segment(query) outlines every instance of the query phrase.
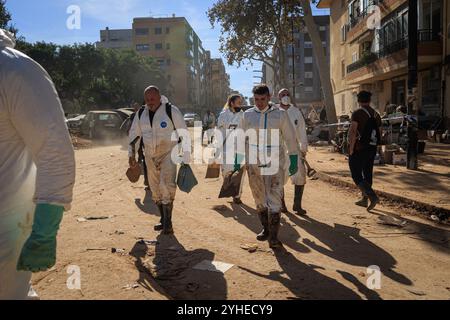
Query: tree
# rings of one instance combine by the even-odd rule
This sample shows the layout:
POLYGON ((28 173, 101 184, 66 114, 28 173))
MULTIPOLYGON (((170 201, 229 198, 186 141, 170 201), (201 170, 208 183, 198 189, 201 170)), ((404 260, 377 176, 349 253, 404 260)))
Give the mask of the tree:
MULTIPOLYGON (((324 98, 327 114, 327 119, 329 123, 337 123, 337 119, 335 103, 330 74, 330 69, 327 61, 318 29, 313 17, 311 8, 311 4, 309 0, 299 0, 303 10, 303 19, 308 30, 313 47, 315 56, 319 71, 324 98)), ((333 126, 330 131, 332 138, 335 134, 335 129, 333 126)))
POLYGON ((10 23, 12 18, 10 13, 6 8, 6 0, 0 0, 0 28, 2 29, 6 29, 14 33, 15 34, 17 33, 17 29, 14 28, 10 23))
POLYGON ((309 0, 217 0, 213 7, 208 10, 208 14, 212 27, 217 23, 221 26, 222 35, 220 39, 221 46, 220 50, 225 54, 228 64, 236 64, 240 65, 245 61, 260 61, 265 63, 274 70, 275 83, 277 87, 291 87, 289 81, 286 77, 287 73, 287 50, 289 45, 293 43, 292 30, 292 24, 294 24, 294 29, 301 30, 305 23, 310 35, 319 69, 324 95, 328 119, 329 123, 335 123, 337 120, 329 69, 325 56, 319 32, 313 17, 309 0))
POLYGON ((236 64, 240 65, 245 61, 260 61, 265 63, 275 71, 275 82, 281 86, 287 87, 286 70, 287 66, 286 55, 287 46, 292 42, 291 29, 291 22, 293 18, 298 24, 301 14, 301 8, 297 2, 292 0, 218 0, 207 12, 212 26, 219 22, 222 30, 220 50, 226 55, 228 64, 236 64))

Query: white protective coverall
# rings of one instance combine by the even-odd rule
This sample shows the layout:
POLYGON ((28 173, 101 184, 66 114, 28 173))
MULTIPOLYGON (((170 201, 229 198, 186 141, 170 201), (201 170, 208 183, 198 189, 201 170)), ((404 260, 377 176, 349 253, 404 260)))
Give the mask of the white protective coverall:
MULTIPOLYGON (((306 185, 306 167, 304 161, 304 156, 308 151, 308 143, 306 127, 306 123, 304 117, 302 113, 296 106, 291 105, 286 111, 292 124, 294 127, 296 134, 295 136, 300 150, 298 165, 298 172, 293 176, 289 178, 289 170, 290 162, 288 157, 286 158, 287 160, 285 164, 285 185, 290 180, 293 185, 302 186, 306 185)), ((276 106, 284 110, 280 105, 276 106)), ((287 153, 287 148, 285 145, 285 149, 287 153)))
MULTIPOLYGON (((172 122, 166 112, 166 104, 170 102, 165 96, 161 96, 161 105, 156 112, 153 119, 153 126, 150 122, 149 107, 145 108, 141 116, 136 115, 129 133, 129 141, 132 142, 138 137, 142 138, 144 143, 144 150, 150 187, 153 195, 153 201, 157 204, 162 204, 167 205, 175 201, 176 187, 177 163, 172 160, 172 152, 179 142, 172 140, 172 134, 177 130, 187 130, 183 115, 177 107, 172 106, 172 122), (173 123, 175 124, 175 129, 173 123)), ((184 162, 188 164, 190 150, 186 150, 184 154, 184 162)), ((135 156, 131 146, 129 148, 129 157, 135 156)), ((136 146, 141 142, 138 139, 136 146)))
MULTIPOLYGON (((224 178, 230 172, 234 171, 234 161, 236 157, 236 148, 232 148, 234 152, 228 152, 232 150, 227 146, 227 142, 232 143, 228 139, 231 131, 237 129, 244 115, 243 111, 238 112, 234 112, 229 109, 225 109, 220 115, 218 119, 218 129, 221 133, 223 146, 217 146, 217 149, 222 150, 223 161, 222 170, 222 174, 224 178)), ((243 174, 241 185, 238 198, 240 198, 242 194, 243 190, 243 185, 245 177, 245 174, 243 174)))
POLYGON ((29 57, 14 49, 14 41, 12 35, 0 28, 0 299, 27 299, 30 288, 31 272, 17 272, 16 267, 23 246, 31 232, 36 204, 48 204, 64 206, 66 210, 70 209, 75 176, 75 163, 73 147, 64 119, 64 115, 59 98, 51 79, 45 70, 29 57))
POLYGON ((268 208, 269 214, 280 213, 282 205, 282 198, 285 176, 284 167, 286 155, 297 155, 299 151, 297 142, 295 136, 295 131, 288 117, 288 113, 274 106, 270 106, 262 111, 255 107, 245 112, 238 129, 244 130, 248 136, 250 128, 255 131, 258 138, 257 145, 250 138, 247 143, 247 166, 249 174, 249 184, 259 213, 268 208), (251 159, 253 154, 259 154, 258 150, 267 155, 262 157, 258 155, 257 164, 251 159), (274 171, 271 169, 266 171, 263 167, 266 165, 276 167, 274 171), (272 139, 272 135, 279 134, 278 143, 272 139), (288 153, 284 152, 284 144, 288 148, 288 153), (266 134, 261 134, 262 129, 267 129, 266 134), (263 137, 262 142, 259 136, 263 137), (274 162, 275 157, 277 157, 276 161, 274 162))

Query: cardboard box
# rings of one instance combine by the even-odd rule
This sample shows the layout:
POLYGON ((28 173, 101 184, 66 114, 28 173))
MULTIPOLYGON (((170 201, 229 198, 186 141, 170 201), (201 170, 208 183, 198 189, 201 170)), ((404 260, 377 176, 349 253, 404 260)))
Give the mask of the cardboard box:
POLYGON ((407 161, 407 154, 405 153, 397 153, 397 152, 393 154, 393 165, 406 165, 407 161))

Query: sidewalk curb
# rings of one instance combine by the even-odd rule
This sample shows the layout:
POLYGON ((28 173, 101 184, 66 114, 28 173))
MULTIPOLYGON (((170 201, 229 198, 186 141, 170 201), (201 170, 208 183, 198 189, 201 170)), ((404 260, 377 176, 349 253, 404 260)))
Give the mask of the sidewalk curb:
MULTIPOLYGON (((395 201, 404 204, 409 207, 418 211, 421 215, 431 219, 431 215, 436 215, 440 217, 444 217, 444 221, 450 218, 450 209, 444 208, 414 200, 387 192, 375 189, 377 195, 389 201, 395 201)), ((318 171, 318 175, 319 179, 330 184, 348 187, 356 191, 360 191, 355 184, 347 181, 344 179, 329 175, 322 172, 318 171)))

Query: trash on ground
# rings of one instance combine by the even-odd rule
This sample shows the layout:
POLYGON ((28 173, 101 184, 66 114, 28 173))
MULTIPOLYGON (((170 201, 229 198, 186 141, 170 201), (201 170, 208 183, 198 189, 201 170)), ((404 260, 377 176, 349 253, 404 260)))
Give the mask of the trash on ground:
POLYGON ((113 216, 100 216, 96 217, 83 217, 77 218, 78 223, 79 222, 83 222, 99 220, 105 220, 113 218, 113 216))
POLYGON ((425 292, 421 291, 408 289, 408 293, 409 292, 417 296, 425 296, 426 294, 425 292))
POLYGON ((393 226, 402 228, 406 226, 408 222, 406 220, 402 220, 389 216, 380 216, 379 219, 378 224, 386 225, 389 226, 393 226))
POLYGON ((259 248, 258 245, 250 244, 243 244, 245 245, 241 245, 241 249, 248 251, 249 253, 253 253, 257 252, 259 248))
POLYGON ((198 264, 193 267, 193 269, 197 270, 208 271, 212 272, 225 273, 233 267, 235 265, 217 261, 204 260, 198 264))
POLYGON ((136 284, 128 284, 125 286, 121 288, 124 289, 129 290, 134 289, 139 287, 139 285, 135 283, 136 284))
POLYGON ((155 246, 159 244, 159 241, 155 240, 150 240, 140 239, 142 240, 138 241, 139 244, 148 245, 150 245, 155 246))
POLYGON ((111 251, 113 253, 126 254, 126 250, 124 249, 112 248, 111 251))

